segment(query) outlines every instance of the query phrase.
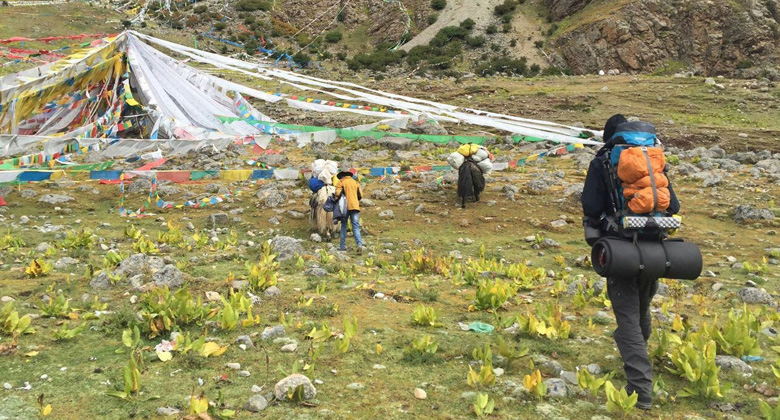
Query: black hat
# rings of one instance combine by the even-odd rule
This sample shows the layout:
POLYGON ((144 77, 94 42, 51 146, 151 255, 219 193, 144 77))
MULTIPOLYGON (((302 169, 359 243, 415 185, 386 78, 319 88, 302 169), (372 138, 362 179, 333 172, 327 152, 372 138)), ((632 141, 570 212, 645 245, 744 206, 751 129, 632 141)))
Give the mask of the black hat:
POLYGON ((353 176, 352 172, 348 171, 342 171, 337 174, 337 179, 339 179, 339 180, 346 177, 353 177, 353 176))
POLYGON ((621 114, 616 114, 609 118, 606 123, 604 127, 603 137, 602 138, 605 143, 609 143, 611 139, 614 135, 616 131, 617 126, 622 123, 627 122, 627 119, 621 114))

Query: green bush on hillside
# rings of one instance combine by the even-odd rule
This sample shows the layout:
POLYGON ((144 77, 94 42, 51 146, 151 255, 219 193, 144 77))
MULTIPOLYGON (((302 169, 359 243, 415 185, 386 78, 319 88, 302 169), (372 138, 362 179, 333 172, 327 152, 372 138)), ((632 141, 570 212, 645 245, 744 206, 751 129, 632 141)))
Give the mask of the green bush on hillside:
POLYGON ((236 9, 240 11, 244 11, 249 12, 261 10, 264 11, 268 11, 270 8, 270 3, 266 0, 239 0, 236 4, 236 9))
POLYGON ((343 33, 337 30, 333 30, 326 33, 325 37, 325 41, 329 43, 337 43, 343 39, 343 33))
POLYGON ((448 1, 444 0, 432 0, 431 3, 431 7, 435 10, 441 10, 445 8, 448 1))

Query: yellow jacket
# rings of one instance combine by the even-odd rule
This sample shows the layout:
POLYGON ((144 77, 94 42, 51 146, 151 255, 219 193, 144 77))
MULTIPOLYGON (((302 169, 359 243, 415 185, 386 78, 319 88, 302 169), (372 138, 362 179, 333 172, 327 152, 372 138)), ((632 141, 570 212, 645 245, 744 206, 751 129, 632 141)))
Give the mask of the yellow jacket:
POLYGON ((348 211, 359 211, 360 207, 359 202, 362 198, 361 188, 359 183, 351 177, 343 177, 338 183, 335 195, 338 200, 343 194, 346 198, 348 211))

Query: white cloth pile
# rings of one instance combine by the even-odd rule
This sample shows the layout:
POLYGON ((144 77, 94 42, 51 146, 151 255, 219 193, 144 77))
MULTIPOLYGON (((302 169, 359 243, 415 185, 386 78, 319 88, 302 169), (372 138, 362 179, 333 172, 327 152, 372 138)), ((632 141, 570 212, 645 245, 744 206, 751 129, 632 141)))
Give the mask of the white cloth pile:
POLYGON ((333 177, 338 173, 338 163, 334 161, 321 159, 316 159, 312 165, 312 176, 322 181, 327 185, 331 185, 333 177))

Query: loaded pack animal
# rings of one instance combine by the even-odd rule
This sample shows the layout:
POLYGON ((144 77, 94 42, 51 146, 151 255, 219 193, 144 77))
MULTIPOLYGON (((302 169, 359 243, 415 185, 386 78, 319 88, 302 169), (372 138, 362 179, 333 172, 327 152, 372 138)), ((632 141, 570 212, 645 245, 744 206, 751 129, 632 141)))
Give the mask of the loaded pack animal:
POLYGON ((335 232, 339 232, 340 226, 337 221, 334 225, 333 213, 325 211, 323 207, 329 196, 335 193, 335 187, 331 185, 327 185, 318 190, 318 192, 313 194, 310 203, 310 215, 309 219, 311 226, 315 229, 317 233, 321 235, 325 241, 330 242, 335 232))
POLYGON ((459 169, 458 183, 457 188, 457 193, 461 200, 461 208, 465 208, 466 198, 474 197, 475 201, 479 202, 479 197, 485 187, 485 179, 482 171, 476 163, 470 158, 466 158, 466 159, 459 169))

